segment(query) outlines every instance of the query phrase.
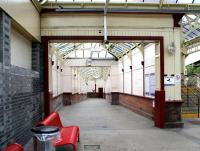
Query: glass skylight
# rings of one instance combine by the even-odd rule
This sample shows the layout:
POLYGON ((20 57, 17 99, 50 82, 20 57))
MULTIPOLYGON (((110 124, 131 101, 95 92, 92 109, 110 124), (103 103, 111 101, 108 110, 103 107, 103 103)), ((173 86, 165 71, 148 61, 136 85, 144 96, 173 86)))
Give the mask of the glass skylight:
MULTIPOLYGON (((107 1, 105 0, 48 0, 47 3, 104 3, 107 1)), ((160 0, 110 0, 109 4, 110 3, 160 3, 160 0)), ((163 4, 164 3, 168 4, 172 3, 183 4, 187 4, 196 3, 194 4, 200 3, 200 0, 164 0, 163 4)), ((42 0, 37 0, 40 1, 42 0)))
POLYGON ((53 43, 57 50, 56 51, 63 56, 63 58, 67 59, 68 58, 81 58, 100 59, 118 59, 122 57, 130 51, 131 51, 136 48, 137 43, 111 43, 107 45, 105 45, 101 43, 53 43))
POLYGON ((182 28, 185 41, 188 41, 200 36, 200 15, 198 14, 189 14, 185 15, 182 19, 182 28))

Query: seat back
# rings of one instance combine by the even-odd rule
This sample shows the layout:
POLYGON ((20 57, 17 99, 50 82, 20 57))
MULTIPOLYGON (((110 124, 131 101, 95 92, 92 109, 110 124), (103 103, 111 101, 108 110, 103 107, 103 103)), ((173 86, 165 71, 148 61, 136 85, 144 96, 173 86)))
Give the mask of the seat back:
POLYGON ((39 126, 43 126, 41 125, 46 126, 58 126, 56 127, 62 128, 63 126, 60 119, 59 114, 56 112, 51 113, 47 118, 46 118, 41 122, 37 125, 39 126))
POLYGON ((14 144, 10 144, 4 151, 24 151, 23 147, 19 144, 15 143, 14 144))

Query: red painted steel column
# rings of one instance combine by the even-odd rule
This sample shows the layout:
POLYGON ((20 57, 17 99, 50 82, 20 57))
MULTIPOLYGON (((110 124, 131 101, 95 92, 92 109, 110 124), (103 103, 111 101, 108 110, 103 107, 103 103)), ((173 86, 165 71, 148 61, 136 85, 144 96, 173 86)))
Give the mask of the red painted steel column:
POLYGON ((164 45, 163 36, 160 40, 160 90, 155 92, 155 109, 154 120, 155 126, 160 128, 164 128, 165 118, 165 98, 164 81, 164 45))
POLYGON ((141 62, 141 63, 143 67, 143 96, 145 96, 145 74, 144 61, 141 62))
POLYGON ((154 120, 155 126, 160 128, 164 128, 165 116, 165 91, 163 90, 159 91, 156 91, 155 94, 155 111, 154 120))

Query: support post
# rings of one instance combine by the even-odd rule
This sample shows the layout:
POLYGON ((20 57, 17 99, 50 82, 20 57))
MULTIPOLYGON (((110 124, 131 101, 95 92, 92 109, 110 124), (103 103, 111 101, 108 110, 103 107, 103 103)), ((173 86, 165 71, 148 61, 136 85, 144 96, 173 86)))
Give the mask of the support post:
POLYGON ((164 128, 165 116, 165 91, 163 90, 159 90, 161 91, 155 91, 155 109, 154 122, 156 127, 160 128, 164 128))
POLYGON ((44 54, 44 76, 43 74, 44 82, 44 105, 45 117, 47 117, 50 113, 50 107, 51 109, 50 101, 49 86, 49 79, 48 64, 48 40, 44 38, 42 38, 42 42, 44 54))

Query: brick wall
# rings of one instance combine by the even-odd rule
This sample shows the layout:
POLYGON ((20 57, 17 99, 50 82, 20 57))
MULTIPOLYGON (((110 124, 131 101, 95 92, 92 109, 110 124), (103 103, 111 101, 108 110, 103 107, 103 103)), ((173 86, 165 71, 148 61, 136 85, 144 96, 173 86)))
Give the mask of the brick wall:
POLYGON ((31 137, 30 129, 34 125, 42 118, 41 97, 40 88, 40 84, 39 73, 34 71, 29 70, 14 66, 11 66, 10 70, 2 73, 1 80, 6 83, 1 91, 0 104, 0 109, 4 112, 0 112, 0 129, 1 133, 0 138, 0 146, 4 146, 11 141, 15 141, 21 144, 26 144, 31 137))
POLYGON ((51 102, 52 106, 52 111, 58 111, 59 110, 64 106, 63 101, 63 94, 61 94, 57 96, 52 98, 51 102))
POLYGON ((131 110, 140 114, 151 119, 153 119, 154 109, 154 108, 152 107, 153 99, 145 97, 140 96, 136 96, 127 94, 119 93, 119 104, 125 107, 130 109, 131 110))
POLYGON ((77 103, 83 101, 87 99, 87 94, 81 94, 75 93, 77 94, 72 94, 71 101, 72 104, 77 103))
MULTIPOLYGON (((41 120, 43 114, 42 103, 43 102, 41 78, 41 74, 38 69, 39 69, 41 65, 40 63, 32 67, 33 70, 26 69, 19 67, 11 65, 10 54, 10 39, 11 23, 11 19, 4 12, 0 11, 0 150, 2 150, 7 144, 11 142, 15 142, 19 143, 23 145, 29 141, 32 136, 30 132, 31 127, 35 125, 39 121, 41 120)), ((40 58, 40 56, 32 52, 32 60, 40 58)), ((38 48, 37 51, 41 52, 41 48, 38 48)), ((18 59, 23 59, 22 57, 18 59)))
POLYGON ((68 105, 69 105, 80 102, 87 99, 87 94, 77 94, 79 93, 74 94, 67 92, 54 97, 51 97, 51 112, 57 111, 61 109, 63 106, 68 105))

